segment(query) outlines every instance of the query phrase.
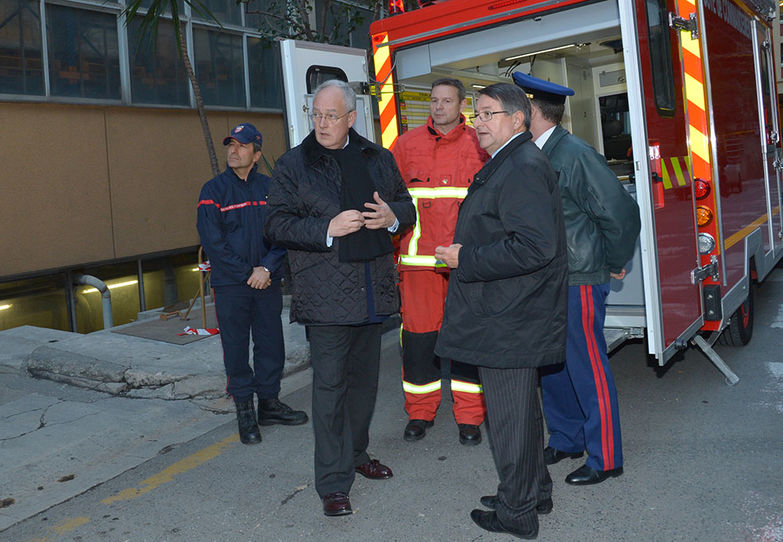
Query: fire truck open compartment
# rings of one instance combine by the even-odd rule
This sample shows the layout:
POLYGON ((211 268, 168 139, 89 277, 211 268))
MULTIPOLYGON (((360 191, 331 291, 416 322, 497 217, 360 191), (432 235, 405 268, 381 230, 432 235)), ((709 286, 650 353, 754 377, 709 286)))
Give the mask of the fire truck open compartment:
MULTIPOLYGON (((470 95, 485 85, 500 82, 511 83, 511 73, 519 71, 575 89, 575 96, 568 99, 562 125, 606 156, 609 165, 629 192, 636 196, 632 148, 632 124, 640 122, 630 114, 618 5, 613 1, 604 1, 546 14, 397 50, 394 61, 398 88, 401 93, 409 89, 428 89, 433 81, 442 77, 453 77, 463 81, 470 95)), ((628 275, 624 281, 613 281, 607 309, 607 339, 611 348, 630 337, 641 337, 646 326, 642 270, 639 247, 628 267, 628 275)), ((409 129, 422 122, 405 119, 409 129)))

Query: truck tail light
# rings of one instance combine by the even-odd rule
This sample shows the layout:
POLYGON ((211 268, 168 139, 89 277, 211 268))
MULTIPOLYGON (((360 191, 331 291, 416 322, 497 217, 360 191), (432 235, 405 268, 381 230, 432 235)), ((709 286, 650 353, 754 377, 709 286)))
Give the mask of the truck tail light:
POLYGON ((703 227, 711 223, 713 219, 713 213, 708 207, 700 205, 696 207, 696 215, 697 223, 699 227, 703 227))
POLYGON ((711 190, 710 185, 704 180, 697 177, 694 181, 695 196, 697 200, 701 200, 705 198, 710 194, 711 190))
POLYGON ((714 237, 709 234, 705 233, 698 233, 698 250, 701 255, 705 255, 710 253, 714 250, 716 245, 714 237))

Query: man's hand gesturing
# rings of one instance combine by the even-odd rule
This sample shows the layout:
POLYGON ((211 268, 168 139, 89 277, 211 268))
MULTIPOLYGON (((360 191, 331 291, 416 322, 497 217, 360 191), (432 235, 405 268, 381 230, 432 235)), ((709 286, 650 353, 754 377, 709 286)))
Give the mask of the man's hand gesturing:
POLYGON ((374 203, 365 203, 365 207, 371 209, 371 211, 366 211, 362 213, 365 220, 365 226, 369 229, 379 229, 388 228, 394 225, 396 217, 387 203, 381 199, 377 191, 373 192, 374 203))

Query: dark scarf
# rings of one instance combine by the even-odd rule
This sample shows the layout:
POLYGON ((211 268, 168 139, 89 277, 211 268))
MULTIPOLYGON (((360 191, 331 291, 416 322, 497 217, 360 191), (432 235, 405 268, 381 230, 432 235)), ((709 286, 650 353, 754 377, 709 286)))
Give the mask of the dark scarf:
MULTIPOLYGON (((364 205, 368 202, 374 203, 373 194, 375 187, 368 170, 360 147, 355 141, 351 140, 345 149, 333 150, 325 149, 326 153, 336 160, 341 172, 341 211, 350 210, 356 210, 363 212, 371 210, 364 205)), ((372 230, 362 227, 361 229, 346 236, 337 238, 339 262, 368 262, 382 255, 392 253, 393 247, 389 233, 386 229, 372 230)))

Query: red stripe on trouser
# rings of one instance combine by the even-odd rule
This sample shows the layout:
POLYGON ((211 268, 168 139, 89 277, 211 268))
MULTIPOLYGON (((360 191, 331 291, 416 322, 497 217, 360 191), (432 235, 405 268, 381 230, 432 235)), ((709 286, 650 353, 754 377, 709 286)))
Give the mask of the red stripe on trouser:
POLYGON ((611 409, 606 379, 602 364, 600 355, 593 331, 594 325, 594 314, 592 286, 586 285, 580 287, 580 294, 582 306, 582 322, 587 344, 588 353, 595 382, 601 420, 602 447, 604 461, 603 470, 614 469, 614 448, 611 409))
MULTIPOLYGON (((215 306, 215 310, 216 324, 219 329, 220 323, 217 314, 217 304, 218 302, 216 298, 214 288, 210 288, 213 301, 215 306)), ((226 385, 225 390, 228 395, 228 390, 230 382, 230 376, 227 375, 226 385)), ((224 360, 225 360, 225 351, 223 347, 222 338, 221 336, 221 351, 223 352, 223 356, 224 360)))

